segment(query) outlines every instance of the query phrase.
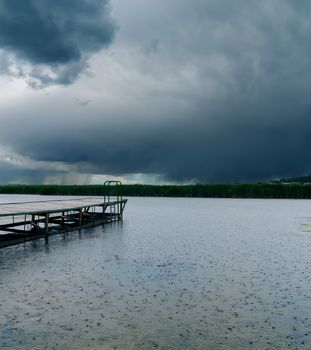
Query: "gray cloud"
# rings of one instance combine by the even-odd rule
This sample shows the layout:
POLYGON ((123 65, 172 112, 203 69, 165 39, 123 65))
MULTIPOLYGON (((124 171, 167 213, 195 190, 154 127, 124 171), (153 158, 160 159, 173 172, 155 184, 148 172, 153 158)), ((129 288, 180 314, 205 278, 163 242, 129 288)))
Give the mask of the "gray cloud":
MULTIPOLYGON (((0 183, 4 184, 13 183, 31 183, 36 184, 44 182, 45 179, 48 173, 45 169, 36 169, 22 168, 11 165, 5 162, 0 161, 0 183)), ((59 171, 50 170, 48 174, 52 176, 57 174, 58 176, 62 173, 59 171)))
MULTIPOLYGON (((286 102, 277 109, 264 109, 260 103, 241 107, 245 101, 230 101, 227 106, 221 103, 211 109, 207 105, 197 110, 195 114, 180 116, 179 121, 157 122, 156 113, 152 113, 152 120, 144 121, 128 116, 128 123, 120 124, 115 121, 90 120, 88 124, 77 128, 70 124, 63 124, 61 131, 57 126, 58 121, 38 123, 35 127, 35 120, 24 126, 23 131, 15 132, 16 139, 14 143, 16 151, 20 152, 40 161, 60 161, 74 165, 82 172, 89 173, 119 174, 140 173, 164 173, 167 179, 177 181, 191 180, 217 182, 246 181, 268 180, 275 177, 308 173, 310 169, 311 126, 308 108, 291 109, 286 102), (274 119, 277 114, 282 114, 282 124, 274 119), (208 118, 211 112, 213 118, 208 118)), ((11 125, 7 123, 6 131, 10 138, 14 131, 14 121, 11 125)), ((1 140, 8 140, 7 136, 1 134, 1 140)))
MULTIPOLYGON (((116 27, 110 16, 109 0, 82 0, 78 1, 72 0, 57 0, 53 1, 47 0, 0 0, 0 47, 14 56, 16 65, 20 75, 28 77, 30 84, 34 86, 44 86, 54 84, 71 84, 86 67, 88 58, 91 54, 100 50, 112 42, 116 27)), ((9 68, 7 73, 12 73, 9 68)))
POLYGON ((311 56, 311 5, 309 1, 275 0, 252 1, 198 0, 191 2, 185 0, 153 1, 143 4, 137 0, 115 0, 112 14, 120 24, 120 30, 108 57, 98 56, 98 64, 94 63, 96 87, 92 90, 84 90, 84 85, 79 85, 69 96, 51 95, 44 103, 40 100, 5 110, 4 125, 0 132, 1 142, 10 146, 18 153, 40 161, 58 161, 75 166, 80 172, 118 175, 136 173, 163 174, 168 179, 178 181, 190 180, 208 182, 254 181, 307 174, 311 171, 311 121, 310 116, 311 56), (92 103, 80 108, 75 101, 87 101, 91 95, 92 103), (72 97, 79 90, 81 95, 72 97), (15 128, 23 122, 23 128, 15 128))

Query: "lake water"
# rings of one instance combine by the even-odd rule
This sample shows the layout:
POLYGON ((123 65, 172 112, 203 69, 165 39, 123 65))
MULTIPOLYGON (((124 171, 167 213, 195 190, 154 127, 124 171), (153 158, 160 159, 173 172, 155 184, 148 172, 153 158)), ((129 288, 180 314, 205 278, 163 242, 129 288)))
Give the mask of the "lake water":
MULTIPOLYGON (((129 198, 123 222, 97 227, 50 238, 48 242, 41 240, 0 250, 0 349, 177 349, 257 349, 311 349, 311 201, 295 200, 134 198, 129 198)), ((0 201, 29 200, 29 197, 0 196, 0 201)))

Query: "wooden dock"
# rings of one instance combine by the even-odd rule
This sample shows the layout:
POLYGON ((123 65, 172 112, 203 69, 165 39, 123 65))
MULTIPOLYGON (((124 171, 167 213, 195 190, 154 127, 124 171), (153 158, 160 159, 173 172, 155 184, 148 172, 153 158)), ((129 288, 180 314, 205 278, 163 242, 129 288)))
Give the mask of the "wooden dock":
MULTIPOLYGON (((0 204, 0 247, 3 247, 52 235, 111 222, 122 220, 123 214, 127 199, 123 199, 120 195, 113 197, 109 195, 104 197, 85 197, 72 199, 29 202, 9 203, 0 204)), ((107 186, 113 183, 119 184, 119 182, 109 181, 107 186)))

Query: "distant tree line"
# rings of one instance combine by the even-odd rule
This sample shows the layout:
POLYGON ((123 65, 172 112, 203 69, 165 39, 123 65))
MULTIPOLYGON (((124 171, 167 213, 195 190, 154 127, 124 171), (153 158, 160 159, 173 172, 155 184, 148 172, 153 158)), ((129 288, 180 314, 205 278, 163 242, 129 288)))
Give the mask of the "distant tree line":
POLYGON ((280 198, 303 199, 311 199, 311 184, 293 184, 271 183, 260 183, 256 184, 206 184, 184 185, 144 185, 140 184, 130 185, 124 185, 117 187, 106 187, 102 185, 14 185, 0 185, 0 194, 29 194, 52 195, 76 195, 97 196, 122 194, 126 196, 165 197, 197 197, 220 198, 280 198))

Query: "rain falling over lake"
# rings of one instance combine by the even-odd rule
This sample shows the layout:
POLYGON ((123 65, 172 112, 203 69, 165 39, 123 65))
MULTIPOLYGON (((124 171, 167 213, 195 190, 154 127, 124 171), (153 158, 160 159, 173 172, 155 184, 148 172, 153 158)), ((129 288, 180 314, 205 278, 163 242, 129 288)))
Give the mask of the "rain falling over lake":
MULTIPOLYGON (((0 250, 0 349, 7 349, 165 349, 237 349, 242 350, 311 349, 311 202, 302 200, 210 199, 130 198, 124 213, 124 221, 60 235, 0 250)), ((9 200, 13 197, 0 196, 0 201, 9 200)), ((33 196, 20 199, 34 200, 33 196)))

